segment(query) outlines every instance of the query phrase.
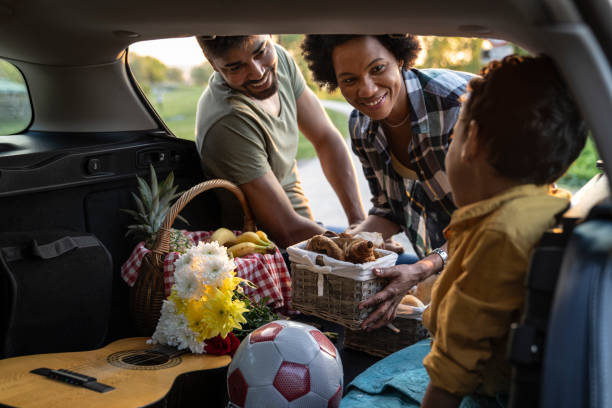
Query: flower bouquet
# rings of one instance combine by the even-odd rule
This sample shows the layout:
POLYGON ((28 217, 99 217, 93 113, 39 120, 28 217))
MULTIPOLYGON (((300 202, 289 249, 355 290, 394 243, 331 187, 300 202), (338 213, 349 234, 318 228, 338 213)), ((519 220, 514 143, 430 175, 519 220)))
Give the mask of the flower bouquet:
POLYGON ((162 304, 161 315, 150 343, 158 343, 176 347, 180 350, 188 348, 192 353, 225 354, 233 354, 240 342, 231 331, 241 328, 247 321, 243 314, 248 311, 247 306, 243 300, 243 290, 240 284, 249 282, 235 276, 235 262, 228 257, 226 248, 213 241, 208 243, 201 242, 190 248, 176 260, 174 276, 175 282, 171 289, 171 294, 162 304))

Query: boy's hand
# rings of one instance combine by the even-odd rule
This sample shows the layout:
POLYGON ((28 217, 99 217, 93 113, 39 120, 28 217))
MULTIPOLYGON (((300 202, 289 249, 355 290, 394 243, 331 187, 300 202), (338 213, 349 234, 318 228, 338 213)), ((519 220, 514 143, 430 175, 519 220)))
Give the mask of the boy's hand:
POLYGON ((397 265, 386 268, 375 268, 373 271, 377 277, 389 279, 389 284, 381 291, 371 298, 361 302, 359 305, 359 309, 378 306, 374 311, 370 313, 366 320, 361 324, 361 329, 369 331, 383 326, 394 320, 397 306, 412 287, 418 283, 423 279, 423 269, 419 262, 409 265, 397 265))

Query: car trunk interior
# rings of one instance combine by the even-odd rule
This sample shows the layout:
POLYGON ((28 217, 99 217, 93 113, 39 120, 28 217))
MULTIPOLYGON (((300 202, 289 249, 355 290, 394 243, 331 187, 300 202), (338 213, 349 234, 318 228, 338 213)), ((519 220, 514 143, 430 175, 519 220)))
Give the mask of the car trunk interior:
MULTIPOLYGON (((64 229, 95 234, 111 253, 113 261, 113 301, 108 341, 133 335, 126 306, 128 302, 128 287, 120 276, 120 266, 129 256, 135 244, 133 239, 125 237, 128 225, 132 223, 132 217, 119 209, 135 209, 131 194, 137 190, 136 175, 149 179, 149 163, 153 164, 160 179, 164 179, 170 171, 174 172, 178 191, 184 191, 204 180, 193 142, 186 141, 165 135, 161 132, 128 132, 89 134, 66 134, 51 132, 27 132, 23 135, 6 137, 0 157, 0 207, 8 216, 0 217, 0 230, 6 232, 64 229)), ((242 227, 242 216, 239 204, 227 191, 211 190, 193 199, 181 213, 189 222, 188 227, 179 220, 174 227, 201 230, 215 229, 222 225, 238 229, 242 227)))

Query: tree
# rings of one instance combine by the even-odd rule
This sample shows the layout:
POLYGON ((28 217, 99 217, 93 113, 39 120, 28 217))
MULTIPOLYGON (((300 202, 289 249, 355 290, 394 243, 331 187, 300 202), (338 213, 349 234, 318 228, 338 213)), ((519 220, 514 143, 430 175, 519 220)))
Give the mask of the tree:
POLYGON ((192 68, 190 72, 190 76, 191 80, 194 85, 203 87, 207 84, 209 79, 213 72, 212 67, 207 63, 203 63, 199 65, 192 68))
POLYGON ((169 67, 166 73, 166 77, 169 82, 179 83, 179 84, 184 82, 183 73, 181 69, 174 67, 169 67))
POLYGON ((478 73, 482 65, 481 60, 481 49, 482 39, 455 37, 421 37, 423 51, 417 63, 417 67, 428 68, 441 68, 478 73))
POLYGON ((155 58, 150 56, 141 56, 137 54, 130 54, 130 67, 137 81, 142 85, 144 84, 150 86, 165 81, 168 69, 162 62, 155 58))
POLYGON ((0 59, 0 79, 6 79, 12 82, 18 83, 20 84, 24 83, 24 79, 23 79, 22 75, 18 69, 10 63, 6 61, 0 59))

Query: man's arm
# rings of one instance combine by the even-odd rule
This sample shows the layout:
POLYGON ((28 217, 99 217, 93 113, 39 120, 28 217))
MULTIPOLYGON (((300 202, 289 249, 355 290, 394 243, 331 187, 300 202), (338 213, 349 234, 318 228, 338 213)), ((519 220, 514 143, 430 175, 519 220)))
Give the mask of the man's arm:
POLYGON ((299 128, 306 138, 313 144, 325 175, 338 197, 347 217, 349 225, 354 225, 366 219, 358 188, 355 170, 350 157, 348 149, 340 133, 333 125, 315 94, 308 87, 303 92, 297 100, 298 124, 299 128))
POLYGON ((382 235, 385 240, 390 238, 401 231, 401 229, 399 225, 386 218, 376 215, 370 214, 363 222, 347 231, 352 234, 356 234, 363 231, 378 232, 382 235))
POLYGON ((277 245, 284 248, 326 231, 321 226, 295 212, 288 197, 271 170, 267 174, 239 186, 246 196, 247 200, 259 227, 268 233, 277 245))

